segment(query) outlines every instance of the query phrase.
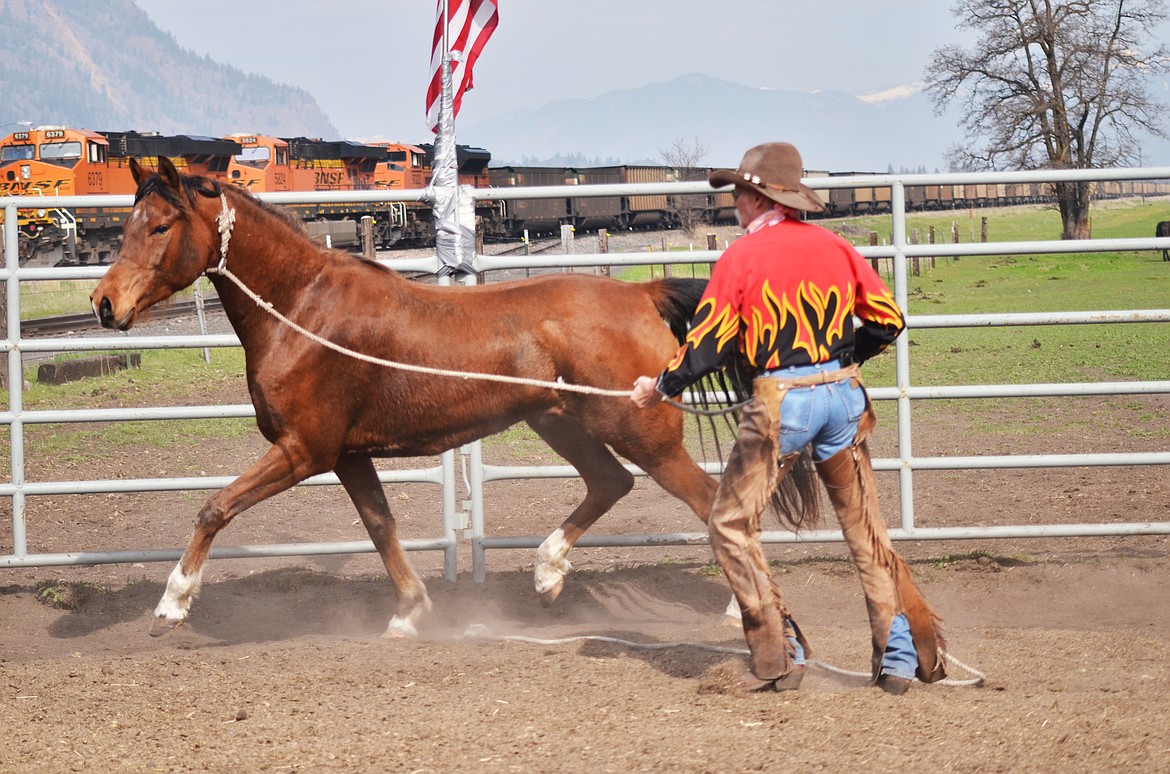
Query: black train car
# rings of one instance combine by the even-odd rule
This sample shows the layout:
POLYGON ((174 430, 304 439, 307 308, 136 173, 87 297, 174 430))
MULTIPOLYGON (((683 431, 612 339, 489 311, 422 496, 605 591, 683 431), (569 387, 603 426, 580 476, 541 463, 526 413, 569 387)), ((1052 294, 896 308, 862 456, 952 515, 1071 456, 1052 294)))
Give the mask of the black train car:
MULTIPOLYGON (((520 237, 526 229, 531 236, 544 233, 557 233, 560 225, 573 223, 572 199, 559 197, 550 199, 525 199, 501 200, 498 212, 505 233, 520 237)), ((578 181, 574 170, 561 167, 504 166, 491 168, 488 173, 490 185, 496 188, 575 185, 578 181)))
MULTIPOLYGON (((596 221, 601 218, 612 215, 614 224, 620 228, 646 228, 666 225, 670 218, 669 198, 664 194, 640 194, 617 197, 606 197, 594 198, 592 204, 587 200, 582 200, 579 206, 584 206, 583 214, 596 221)), ((656 166, 623 166, 580 168, 576 170, 577 181, 582 184, 630 184, 672 182, 675 178, 672 168, 656 166)))

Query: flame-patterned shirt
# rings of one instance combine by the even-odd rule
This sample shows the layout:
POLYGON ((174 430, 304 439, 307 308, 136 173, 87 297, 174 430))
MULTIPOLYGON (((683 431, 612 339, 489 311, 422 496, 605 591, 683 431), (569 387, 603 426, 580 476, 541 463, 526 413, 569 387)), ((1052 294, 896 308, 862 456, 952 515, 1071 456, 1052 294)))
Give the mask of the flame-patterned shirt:
POLYGON ((783 216, 775 209, 754 220, 745 236, 733 243, 719 259, 695 314, 685 343, 658 379, 658 391, 673 397, 698 379, 723 367, 737 349, 751 372, 758 374, 772 369, 820 363, 842 358, 847 362, 862 362, 892 344, 905 325, 901 310, 876 272, 846 240, 816 225, 783 216), (863 322, 859 330, 854 328, 854 314, 863 322))

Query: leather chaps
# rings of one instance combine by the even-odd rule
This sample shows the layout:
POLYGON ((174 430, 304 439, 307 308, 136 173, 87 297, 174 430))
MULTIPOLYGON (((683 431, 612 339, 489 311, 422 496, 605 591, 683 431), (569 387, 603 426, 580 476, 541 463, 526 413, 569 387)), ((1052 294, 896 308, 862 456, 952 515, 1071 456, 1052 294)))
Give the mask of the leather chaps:
MULTIPOLYGON (((736 441, 720 483, 708 524, 712 549, 733 590, 741 610, 745 637, 752 655, 752 674, 763 680, 779 679, 791 671, 793 651, 787 636, 795 636, 810 657, 812 651, 796 624, 770 571, 760 543, 760 517, 768 501, 798 455, 779 458, 780 405, 789 388, 801 385, 791 380, 756 378, 753 398, 742 411, 736 441), (793 628, 785 632, 786 620, 793 628)), ((904 561, 896 554, 879 511, 875 480, 865 439, 874 426, 874 415, 867 396, 867 406, 852 446, 815 465, 827 490, 858 571, 867 605, 872 635, 872 678, 876 680, 894 616, 905 613, 918 655, 917 677, 924 682, 934 682, 946 676, 942 656, 946 645, 939 628, 940 620, 919 592, 904 561)), ((857 379, 855 369, 844 377, 857 379)))

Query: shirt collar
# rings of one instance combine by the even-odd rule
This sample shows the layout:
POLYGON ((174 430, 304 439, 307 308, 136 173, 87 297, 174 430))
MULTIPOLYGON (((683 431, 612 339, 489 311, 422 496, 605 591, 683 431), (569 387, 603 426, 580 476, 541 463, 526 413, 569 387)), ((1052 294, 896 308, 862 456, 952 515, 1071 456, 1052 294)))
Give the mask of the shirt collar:
POLYGON ((752 234, 766 227, 775 225, 785 220, 786 217, 781 208, 778 206, 760 214, 747 225, 746 230, 746 234, 752 234))

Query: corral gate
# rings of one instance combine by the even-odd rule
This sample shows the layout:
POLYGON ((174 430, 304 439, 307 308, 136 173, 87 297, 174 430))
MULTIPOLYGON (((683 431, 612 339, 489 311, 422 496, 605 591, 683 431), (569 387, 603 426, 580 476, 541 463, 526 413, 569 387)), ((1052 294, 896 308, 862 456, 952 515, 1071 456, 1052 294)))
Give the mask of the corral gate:
MULTIPOLYGON (((17 262, 17 229, 4 230, 4 268, 0 273, 6 287, 7 311, 3 349, 7 358, 7 408, 0 413, 0 423, 9 428, 9 477, 0 483, 0 495, 11 499, 11 554, 0 556, 0 568, 177 560, 180 548, 128 548, 118 551, 29 554, 26 521, 28 499, 50 495, 219 489, 232 477, 203 476, 135 479, 28 481, 25 474, 25 426, 32 424, 253 417, 251 405, 27 411, 23 408, 23 354, 239 346, 234 335, 22 338, 20 327, 20 284, 50 280, 99 278, 105 267, 19 269, 17 262)), ((914 456, 910 408, 913 400, 1106 395, 1170 393, 1170 381, 1147 381, 920 387, 911 384, 908 336, 901 336, 895 346, 896 387, 871 389, 872 399, 896 401, 898 457, 874 459, 876 470, 899 472, 900 527, 890 531, 892 539, 903 540, 1170 534, 1170 522, 1070 524, 925 528, 915 526, 913 484, 914 471, 1170 464, 1170 452, 1056 455, 914 456)), ((1170 179, 1170 168, 812 178, 804 181, 816 190, 890 186, 892 225, 890 245, 858 247, 865 257, 892 261, 894 298, 907 310, 908 262, 923 257, 1160 250, 1170 248, 1170 239, 1145 238, 913 245, 906 238, 906 187, 911 186, 1170 179)), ((437 537, 403 541, 407 550, 443 550, 446 579, 455 581, 460 530, 471 544, 473 575, 478 582, 485 578, 487 549, 536 547, 545 536, 486 537, 485 525, 491 517, 484 485, 497 479, 575 477, 569 466, 520 467, 485 465, 479 442, 459 450, 464 464, 461 476, 454 451, 445 453, 437 467, 380 473, 383 482, 426 482, 442 487, 442 510, 437 537), (455 506, 460 478, 466 483, 465 513, 455 506)), ((909 329, 967 327, 1170 322, 1170 308, 1089 312, 940 315, 906 315, 909 329)), ((644 253, 503 257, 477 256, 479 272, 511 268, 576 267, 713 262, 719 251, 656 253, 651 262, 644 253)), ((476 199, 495 199, 711 193, 706 182, 475 190, 476 199)), ((215 558, 336 554, 374 551, 368 540, 343 542, 260 545, 215 549, 215 558)), ((132 205, 131 196, 0 198, 7 224, 17 223, 17 210, 132 205)), ((706 542, 705 533, 584 536, 578 546, 687 545, 706 542)), ((262 194, 259 198, 274 203, 381 201, 381 193, 364 192, 319 194, 262 194)), ((394 259, 395 269, 437 272, 438 258, 394 259)), ((841 541, 838 531, 801 532, 801 542, 841 541)), ((765 542, 790 542, 796 538, 788 532, 765 532, 765 542)), ((335 476, 311 478, 307 485, 337 484, 335 476)), ((419 200, 422 192, 400 192, 402 200, 419 200)))

